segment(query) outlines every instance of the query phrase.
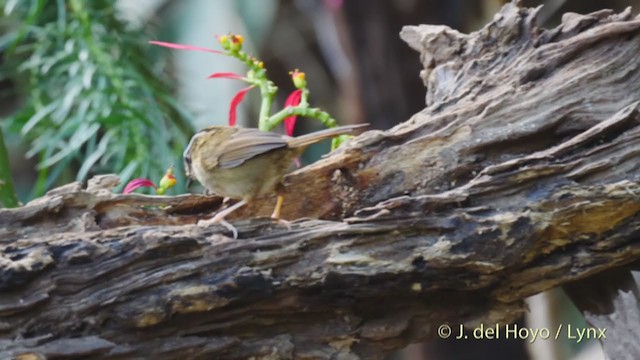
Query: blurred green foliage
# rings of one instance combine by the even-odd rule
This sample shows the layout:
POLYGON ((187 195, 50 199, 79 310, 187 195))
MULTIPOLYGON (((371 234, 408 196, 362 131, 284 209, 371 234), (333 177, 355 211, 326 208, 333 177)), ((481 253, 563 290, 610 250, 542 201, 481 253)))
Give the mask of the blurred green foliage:
POLYGON ((9 207, 17 207, 19 203, 13 184, 7 151, 4 141, 4 137, 1 126, 0 128, 0 206, 9 207))
MULTIPOLYGON (((5 56, 0 72, 0 79, 11 79, 18 87, 24 100, 19 110, 9 119, 6 129, 10 134, 18 134, 29 143, 28 157, 38 157, 38 178, 33 195, 41 195, 58 181, 83 180, 95 173, 115 172, 121 176, 121 186, 134 176, 159 180, 169 165, 175 164, 178 169, 177 174, 182 174, 180 155, 193 131, 190 115, 177 103, 170 91, 169 81, 162 76, 162 64, 151 63, 149 51, 153 51, 143 30, 129 28, 116 14, 113 1, 99 0, 86 1, 78 0, 4 0, 2 27, 5 33, 0 39, 0 50, 5 56)), ((183 191, 180 185, 176 191, 183 191)))

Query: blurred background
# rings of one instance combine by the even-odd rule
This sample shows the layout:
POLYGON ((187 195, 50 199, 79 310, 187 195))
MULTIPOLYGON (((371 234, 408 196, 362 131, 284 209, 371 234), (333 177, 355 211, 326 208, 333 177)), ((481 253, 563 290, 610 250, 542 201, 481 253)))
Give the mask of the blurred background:
MULTIPOLYGON (((418 55, 400 40, 398 34, 403 25, 444 24, 463 32, 475 31, 487 23, 506 1, 496 0, 121 0, 0 0, 0 174, 10 174, 22 204, 58 185, 104 173, 119 173, 123 184, 132 178, 143 177, 158 181, 169 165, 175 165, 179 184, 168 193, 184 193, 181 154, 193 132, 210 125, 227 123, 231 98, 245 84, 227 79, 206 80, 211 72, 246 72, 245 68, 234 59, 210 53, 173 50, 147 45, 150 39, 220 49, 214 36, 231 32, 245 35, 245 49, 263 60, 271 79, 281 88, 274 110, 280 109, 288 93, 294 89, 287 72, 299 68, 306 73, 313 105, 328 111, 342 124, 368 122, 376 129, 385 129, 406 120, 424 107, 425 90, 418 75, 421 70, 418 55)), ((594 343, 499 341, 438 341, 410 346, 389 359, 602 359, 598 344, 594 343)), ((630 5, 639 10, 640 0, 525 0, 524 6, 544 5, 538 25, 549 28, 558 24, 564 12, 590 13, 607 7, 619 11, 630 5)), ((560 322, 581 324, 581 317, 559 290, 529 299, 533 317, 520 321, 522 326, 551 327, 560 322)), ((260 94, 254 90, 240 106, 237 114, 241 126, 256 126, 260 94)), ((295 133, 303 133, 322 128, 314 119, 300 119, 295 133)), ((328 150, 328 143, 308 151, 302 162, 309 163, 328 150)))

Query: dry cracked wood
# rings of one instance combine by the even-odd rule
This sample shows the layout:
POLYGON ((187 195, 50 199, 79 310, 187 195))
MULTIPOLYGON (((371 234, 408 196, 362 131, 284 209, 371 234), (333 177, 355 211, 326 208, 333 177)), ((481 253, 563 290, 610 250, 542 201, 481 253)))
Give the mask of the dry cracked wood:
POLYGON ((525 311, 522 300, 532 294, 640 259, 640 190, 640 20, 627 11, 620 14, 604 11, 588 15, 567 14, 559 27, 546 31, 535 26, 536 9, 523 9, 515 3, 506 5, 491 24, 468 36, 442 26, 406 26, 400 36, 421 54, 427 108, 389 131, 367 131, 334 154, 287 177, 285 218, 300 218, 289 231, 256 216, 270 213, 273 199, 264 199, 238 213, 239 240, 231 240, 220 227, 202 228, 192 225, 221 203, 220 198, 200 196, 158 197, 116 195, 94 183, 86 190, 73 183, 15 210, 0 210, 0 358, 22 354, 52 358, 89 357, 93 359, 211 359, 274 358, 339 359, 377 359, 392 350, 433 336, 440 323, 470 325, 512 321, 525 311))

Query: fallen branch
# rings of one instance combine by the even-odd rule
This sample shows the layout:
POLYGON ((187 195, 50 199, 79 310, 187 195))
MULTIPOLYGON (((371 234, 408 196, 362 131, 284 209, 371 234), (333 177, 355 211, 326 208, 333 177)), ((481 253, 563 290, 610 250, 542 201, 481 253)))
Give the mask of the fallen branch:
POLYGON ((63 358, 86 356, 97 359, 144 357, 158 359, 193 358, 381 358, 390 351, 433 336, 441 324, 474 326, 480 323, 510 323, 524 312, 524 297, 640 259, 638 157, 640 148, 640 19, 633 19, 629 10, 619 14, 603 11, 589 15, 565 15, 561 26, 547 31, 534 26, 537 9, 522 9, 512 2, 482 30, 468 35, 440 26, 405 27, 400 36, 420 53, 427 92, 427 108, 389 131, 369 131, 326 158, 287 177, 284 218, 298 219, 288 231, 259 216, 269 214, 274 199, 264 199, 238 212, 234 223, 241 235, 233 242, 222 227, 201 228, 193 224, 219 207, 222 199, 211 196, 155 197, 111 194, 112 177, 97 178, 86 190, 72 183, 17 209, 0 210, 0 358, 24 353, 63 358))

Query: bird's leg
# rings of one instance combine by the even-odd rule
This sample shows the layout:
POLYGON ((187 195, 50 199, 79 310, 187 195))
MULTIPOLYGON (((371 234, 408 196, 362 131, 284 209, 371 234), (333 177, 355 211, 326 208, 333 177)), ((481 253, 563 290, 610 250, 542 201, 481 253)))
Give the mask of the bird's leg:
POLYGON ((280 218, 281 214, 281 210, 284 200, 284 196, 282 195, 278 195, 275 207, 271 217, 274 220, 279 224, 286 226, 289 231, 291 229, 290 222, 287 221, 280 218))
POLYGON ((284 200, 284 196, 278 194, 275 207, 271 216, 272 219, 280 219, 281 214, 281 210, 284 200))
POLYGON ((225 217, 234 211, 243 206, 247 203, 244 199, 235 204, 217 213, 213 218, 206 220, 202 220, 198 221, 197 226, 209 226, 215 224, 219 224, 223 226, 233 233, 234 241, 238 236, 238 232, 235 227, 225 220, 225 217))

